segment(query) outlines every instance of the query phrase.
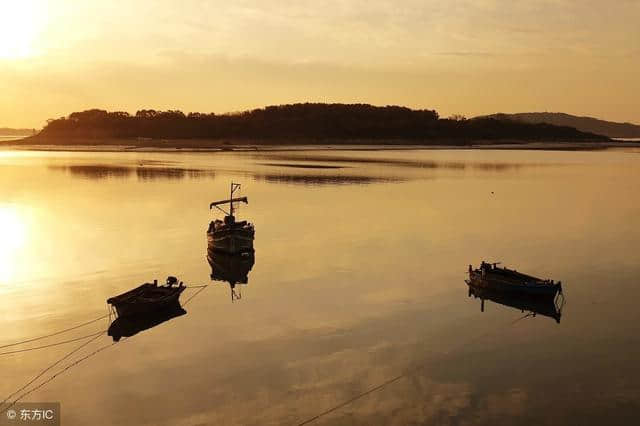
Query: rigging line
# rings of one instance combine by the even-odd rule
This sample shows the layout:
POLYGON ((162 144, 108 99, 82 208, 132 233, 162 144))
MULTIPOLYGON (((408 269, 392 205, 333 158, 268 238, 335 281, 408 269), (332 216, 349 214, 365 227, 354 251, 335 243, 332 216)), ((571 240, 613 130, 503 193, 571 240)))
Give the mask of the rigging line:
MULTIPOLYGON (((407 370, 403 373, 361 393, 344 402, 330 408, 314 416, 296 424, 296 426, 302 426, 313 422, 324 416, 340 409, 358 400, 399 380, 410 375, 410 373, 415 372, 422 369, 426 366, 426 362, 407 370)), ((496 332, 497 331, 489 331, 481 335, 464 343, 455 349, 458 349, 471 343, 481 338, 496 332)), ((504 328, 512 326, 522 319, 526 318, 531 315, 526 313, 526 315, 506 324, 504 328)), ((447 354, 451 352, 450 349, 443 354, 447 354)))
POLYGON ((32 351, 42 349, 58 346, 78 341, 101 334, 108 330, 103 330, 96 333, 94 333, 80 337, 63 341, 41 346, 11 351, 5 352, 0 353, 0 356, 12 354, 32 351))
MULTIPOLYGON (((69 364, 63 368, 43 382, 31 389, 21 395, 12 402, 7 408, 0 412, 0 415, 5 412, 12 407, 18 402, 27 396, 41 388, 52 381, 58 376, 84 361, 96 355, 100 352, 113 346, 119 343, 117 342, 113 342, 97 349, 93 352, 69 364)), ((124 337, 120 342, 122 343, 128 338, 124 337)))
MULTIPOLYGON (((105 332, 99 332, 101 333, 96 335, 92 338, 77 347, 55 362, 47 367, 43 370, 30 381, 26 384, 5 398, 0 404, 0 406, 4 405, 8 400, 18 393, 25 389, 41 377, 47 372, 78 351, 94 341, 101 336, 105 332)), ((6 408, 0 414, 6 411, 14 405, 19 399, 11 404, 6 408)))
POLYGON ((73 327, 68 328, 54 333, 26 340, 14 343, 4 345, 0 346, 0 350, 8 347, 17 346, 23 344, 28 343, 39 340, 65 333, 91 324, 106 318, 110 315, 107 314, 100 317, 73 327))
POLYGON ((530 312, 523 316, 518 318, 510 323, 510 325, 513 325, 518 322, 529 317, 533 317, 536 315, 534 315, 530 312))
POLYGON ((182 304, 182 306, 185 306, 194 298, 201 292, 208 287, 208 285, 204 285, 195 293, 182 304))
POLYGON ((209 286, 205 284, 206 285, 200 285, 190 286, 186 286, 186 288, 203 288, 209 286))

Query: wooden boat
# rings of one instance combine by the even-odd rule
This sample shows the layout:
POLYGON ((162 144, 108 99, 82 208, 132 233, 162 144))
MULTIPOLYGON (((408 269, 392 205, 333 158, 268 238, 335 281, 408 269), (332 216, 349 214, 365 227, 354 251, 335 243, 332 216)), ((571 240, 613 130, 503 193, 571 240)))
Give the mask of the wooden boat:
POLYGON ((547 279, 542 279, 506 268, 498 267, 498 263, 488 263, 483 261, 479 268, 474 269, 470 264, 468 270, 469 278, 466 282, 470 286, 478 288, 486 288, 503 292, 524 294, 533 296, 548 297, 553 297, 559 292, 561 292, 561 282, 547 279))
POLYGON ((117 318, 111 324, 108 330, 108 335, 112 337, 114 341, 118 341, 123 337, 130 337, 141 332, 154 327, 172 319, 187 314, 180 304, 177 300, 161 309, 144 314, 117 318))
POLYGON ((509 293, 492 290, 488 288, 481 288, 470 286, 468 296, 481 299, 481 312, 484 312, 485 300, 489 300, 504 306, 510 307, 525 312, 529 312, 533 316, 540 315, 552 318, 559 324, 562 314, 562 310, 564 303, 564 298, 560 292, 556 298, 539 297, 514 293, 509 293))
POLYGON ((159 286, 156 279, 153 283, 145 283, 134 289, 114 297, 109 298, 107 302, 116 310, 118 317, 128 317, 147 314, 158 311, 172 304, 178 302, 180 295, 186 288, 182 282, 178 282, 177 278, 169 276, 165 285, 159 286))
POLYGON ((233 198, 234 193, 240 188, 240 184, 232 183, 229 199, 212 202, 210 205, 210 209, 214 207, 221 211, 225 214, 224 220, 217 219, 211 222, 207 231, 208 246, 210 250, 225 253, 233 254, 253 252, 253 242, 255 235, 255 230, 253 224, 243 221, 236 221, 234 214, 234 202, 243 202, 248 204, 248 197, 233 198), (225 204, 229 204, 229 212, 224 210, 220 206, 225 204))

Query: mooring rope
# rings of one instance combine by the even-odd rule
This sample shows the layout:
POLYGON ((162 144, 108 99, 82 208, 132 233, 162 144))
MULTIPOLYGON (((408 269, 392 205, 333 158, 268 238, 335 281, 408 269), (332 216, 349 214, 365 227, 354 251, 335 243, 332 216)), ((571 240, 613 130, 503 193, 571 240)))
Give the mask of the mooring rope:
MULTIPOLYGON (((128 337, 124 337, 120 342, 115 341, 106 345, 100 347, 91 353, 67 365, 44 381, 19 396, 5 408, 1 408, 0 415, 4 413, 25 397, 36 391, 73 367, 90 358, 96 355, 100 352, 117 344, 127 341, 128 337)), ((5 398, 0 404, 1 407, 14 396, 27 388, 41 377, 47 372, 84 347, 93 342, 106 332, 106 330, 98 333, 71 340, 65 343, 93 337, 76 348, 43 370, 26 384, 5 398)), ((186 288, 198 288, 200 289, 181 305, 185 306, 209 285, 200 285, 198 286, 189 286, 186 288)), ((100 318, 103 319, 109 315, 100 318)), ((94 319, 92 322, 98 321, 94 319)))
POLYGON ((119 343, 123 343, 128 338, 124 337, 120 342, 113 342, 109 344, 103 346, 97 349, 93 352, 69 364, 54 374, 46 380, 33 388, 22 394, 17 398, 5 409, 0 413, 1 414, 6 411, 12 407, 21 400, 32 393, 38 390, 44 386, 49 383, 57 377, 67 371, 73 367, 90 358, 96 355, 100 352, 113 346, 119 343))
POLYGON ((4 348, 16 346, 44 339, 65 333, 91 324, 106 318, 110 315, 108 314, 102 316, 97 318, 78 325, 46 335, 17 342, 0 346, 0 349, 4 349, 4 348))
POLYGON ((191 286, 187 288, 198 288, 200 289, 196 292, 183 303, 182 306, 185 306, 194 298, 201 292, 209 286, 207 285, 203 285, 199 286, 191 286))
POLYGON ((310 423, 343 407, 348 405, 353 402, 388 385, 397 381, 406 376, 406 372, 388 380, 383 383, 364 392, 348 400, 325 411, 296 425, 298 426, 302 426, 310 423))
MULTIPOLYGON (((311 423, 356 401, 399 380, 409 376, 414 373, 425 368, 428 362, 424 362, 398 375, 359 394, 314 416, 296 424, 296 426, 303 426, 311 423)), ((453 349, 448 350, 444 352, 444 356, 452 351, 468 345, 495 332, 495 331, 489 331, 472 339, 453 349)), ((521 320, 533 316, 529 313, 507 324, 504 328, 512 326, 521 320)))
MULTIPOLYGON (((69 364, 43 382, 19 396, 10 404, 0 412, 1 415, 25 397, 41 388, 52 380, 72 367, 93 356, 105 349, 106 349, 118 343, 119 342, 113 342, 99 348, 93 352, 69 364)), ((47 371, 49 370, 72 354, 76 352, 80 349, 96 340, 100 336, 98 335, 77 348, 66 356, 50 366, 33 379, 33 380, 15 392, 7 398, 7 400, 33 383, 47 371)), ((6 403, 6 400, 1 403, 6 403)))
MULTIPOLYGON (((0 406, 4 405, 7 401, 18 393, 25 389, 45 374, 45 373, 53 368, 78 351, 94 341, 101 336, 105 332, 101 332, 92 338, 77 347, 47 367, 43 370, 30 381, 26 384, 5 398, 0 404, 0 406)), ((22 398, 18 398, 11 404, 0 413, 4 413, 6 411, 18 402, 22 398)))
MULTIPOLYGON (((111 314, 106 314, 99 317, 72 327, 57 331, 53 333, 8 344, 0 345, 0 349, 17 346, 56 336, 62 334, 87 326, 104 319, 108 318, 111 314)), ((3 355, 14 353, 24 352, 30 350, 40 349, 44 348, 72 342, 83 339, 84 337, 70 340, 62 342, 26 350, 22 350, 0 353, 0 356, 3 355)), ((186 288, 202 289, 207 287, 209 285, 186 286, 186 288)), ((195 294, 189 298, 188 301, 195 297, 195 294)), ((86 337, 90 337, 93 335, 85 336, 86 337)))
POLYGON ((80 337, 50 344, 41 346, 22 349, 5 352, 0 353, 0 356, 37 350, 58 346, 78 341, 101 334, 107 331, 106 329, 101 331, 80 337))

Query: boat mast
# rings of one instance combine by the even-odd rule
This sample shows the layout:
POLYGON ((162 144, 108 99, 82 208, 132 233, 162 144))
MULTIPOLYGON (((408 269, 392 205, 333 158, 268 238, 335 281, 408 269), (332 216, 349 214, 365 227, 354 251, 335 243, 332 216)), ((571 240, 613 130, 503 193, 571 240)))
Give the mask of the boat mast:
POLYGON ((215 201, 210 203, 209 208, 211 209, 215 207, 222 212, 227 216, 233 216, 235 210, 233 204, 235 202, 241 202, 248 203, 247 197, 233 198, 233 194, 240 188, 241 184, 233 183, 232 181, 230 192, 230 198, 226 200, 215 201), (229 212, 226 211, 219 206, 223 204, 230 204, 229 212))
POLYGON ((231 182, 230 195, 230 216, 234 216, 233 196, 233 194, 236 190, 240 188, 241 184, 239 184, 231 182))
POLYGON ((234 213, 233 200, 234 184, 232 180, 231 182, 230 199, 230 216, 232 216, 233 218, 234 213))

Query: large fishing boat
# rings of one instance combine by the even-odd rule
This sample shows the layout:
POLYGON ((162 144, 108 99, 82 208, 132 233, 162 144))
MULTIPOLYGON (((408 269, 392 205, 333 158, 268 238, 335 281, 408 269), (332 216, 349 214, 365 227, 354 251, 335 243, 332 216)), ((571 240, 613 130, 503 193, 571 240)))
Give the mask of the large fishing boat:
POLYGON ((208 247, 211 251, 232 254, 248 253, 253 252, 253 243, 255 232, 253 224, 246 221, 236 221, 234 203, 243 202, 248 205, 248 197, 242 197, 234 198, 234 193, 239 190, 241 185, 232 182, 229 199, 211 202, 209 209, 216 208, 225 214, 224 220, 217 219, 211 222, 207 231, 208 247), (221 206, 229 203, 229 210, 225 211, 221 206))
POLYGON ((479 268, 474 269, 470 264, 468 269, 469 279, 466 281, 468 285, 478 288, 486 288, 498 291, 531 295, 532 296, 539 296, 554 297, 557 293, 562 291, 561 282, 548 279, 542 279, 506 268, 496 266, 500 263, 488 263, 483 261, 479 268))

